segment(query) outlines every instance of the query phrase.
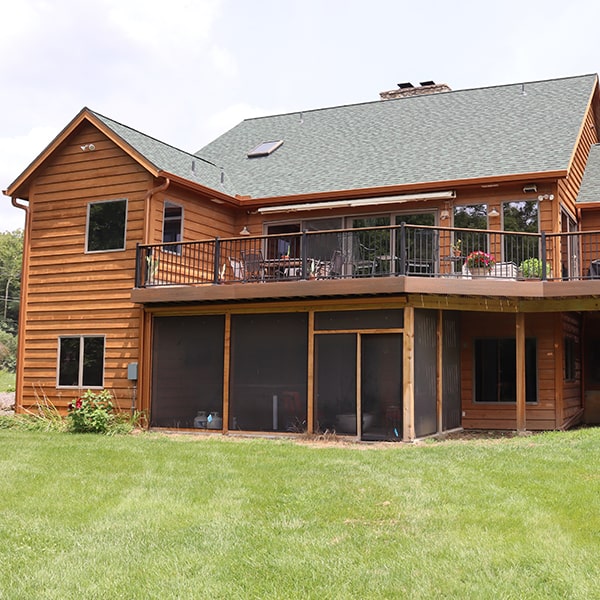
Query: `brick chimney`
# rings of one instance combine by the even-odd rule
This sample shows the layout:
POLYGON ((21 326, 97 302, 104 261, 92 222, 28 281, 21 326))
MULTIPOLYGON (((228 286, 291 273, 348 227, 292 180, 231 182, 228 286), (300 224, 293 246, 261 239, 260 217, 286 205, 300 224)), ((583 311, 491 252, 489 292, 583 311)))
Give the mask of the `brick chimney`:
POLYGON ((411 82, 399 83, 397 90, 393 90, 380 92, 380 96, 381 100, 386 100, 413 96, 434 94, 451 91, 451 88, 446 84, 437 84, 433 81, 422 81, 418 87, 413 86, 411 82))

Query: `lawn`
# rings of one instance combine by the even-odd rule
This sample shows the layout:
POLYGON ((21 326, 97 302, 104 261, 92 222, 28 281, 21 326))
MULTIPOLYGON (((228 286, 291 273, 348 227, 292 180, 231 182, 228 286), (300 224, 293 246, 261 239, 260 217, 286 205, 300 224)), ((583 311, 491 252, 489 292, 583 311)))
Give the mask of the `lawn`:
POLYGON ((447 598, 458 599, 599 598, 600 570, 600 428, 500 440, 431 442, 417 445, 308 444, 284 440, 161 435, 150 433, 113 437, 0 429, 0 599, 267 599, 310 599, 447 598))
POLYGON ((0 369, 0 392, 14 391, 15 385, 16 375, 0 369))

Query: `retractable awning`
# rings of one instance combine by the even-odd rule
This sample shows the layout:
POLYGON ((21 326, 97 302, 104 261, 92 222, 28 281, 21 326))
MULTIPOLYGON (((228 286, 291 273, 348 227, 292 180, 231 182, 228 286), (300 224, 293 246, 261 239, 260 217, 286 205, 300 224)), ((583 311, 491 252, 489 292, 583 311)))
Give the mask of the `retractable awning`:
POLYGON ((308 203, 263 207, 257 209, 258 214, 267 214, 295 212, 314 210, 341 208, 349 208, 369 206, 377 206, 391 204, 399 204, 407 202, 429 200, 447 200, 456 198, 456 191, 439 191, 437 192, 429 192, 370 198, 363 198, 347 200, 340 200, 308 203))

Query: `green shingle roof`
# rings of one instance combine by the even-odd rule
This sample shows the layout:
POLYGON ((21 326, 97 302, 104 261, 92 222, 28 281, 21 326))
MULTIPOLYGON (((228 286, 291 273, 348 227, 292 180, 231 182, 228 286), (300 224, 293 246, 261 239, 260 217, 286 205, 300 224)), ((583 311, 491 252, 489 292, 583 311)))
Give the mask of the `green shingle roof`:
POLYGON ((226 185, 235 193, 255 197, 271 197, 355 189, 558 171, 567 169, 597 78, 595 74, 576 77, 449 92, 250 119, 244 121, 200 150, 197 155, 224 169, 226 185), (270 155, 258 158, 248 158, 247 153, 262 142, 283 139, 283 145, 270 155))
POLYGON ((221 184, 221 169, 210 162, 190 153, 183 151, 117 122, 94 111, 90 112, 135 150, 158 169, 225 193, 233 193, 221 184))
POLYGON ((591 147, 590 152, 578 196, 577 201, 582 203, 589 202, 596 202, 600 201, 600 144, 596 144, 591 147))

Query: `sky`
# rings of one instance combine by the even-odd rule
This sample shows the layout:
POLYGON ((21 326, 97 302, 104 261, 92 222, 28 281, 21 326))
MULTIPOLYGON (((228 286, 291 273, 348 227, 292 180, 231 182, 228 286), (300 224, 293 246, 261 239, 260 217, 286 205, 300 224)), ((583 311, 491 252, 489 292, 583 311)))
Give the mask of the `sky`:
MULTIPOLYGON (((194 0, 0 0, 0 190, 5 190, 84 106, 183 150, 194 152, 246 118, 379 100, 379 92, 396 88, 398 83, 433 80, 457 90, 600 72, 600 40, 597 33, 600 5, 596 0, 451 0, 194 0)), ((10 198, 0 194, 0 233, 24 227, 23 212, 11 206, 10 198)))

